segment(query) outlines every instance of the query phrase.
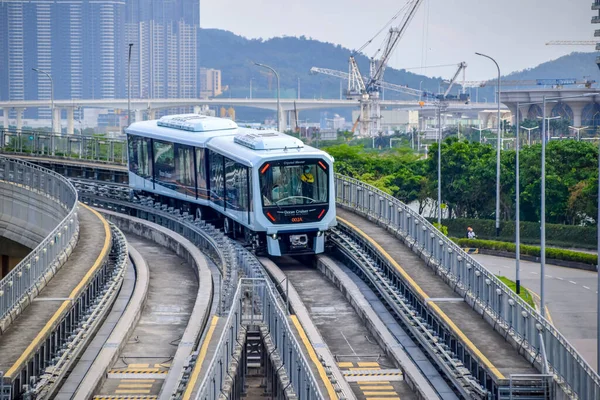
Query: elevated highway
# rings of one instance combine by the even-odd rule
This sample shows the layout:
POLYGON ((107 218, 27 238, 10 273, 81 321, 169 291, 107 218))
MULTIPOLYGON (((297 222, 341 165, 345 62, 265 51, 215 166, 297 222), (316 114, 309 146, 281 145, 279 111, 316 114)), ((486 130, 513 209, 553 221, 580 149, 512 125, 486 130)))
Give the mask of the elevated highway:
MULTIPOLYGON (((340 225, 332 237, 336 250, 335 255, 372 289, 394 318, 391 326, 401 326, 414 345, 403 344, 401 332, 391 341, 398 344, 387 347, 380 342, 383 350, 416 348, 422 351, 459 397, 508 399, 527 394, 531 398, 597 398, 600 394, 600 378, 570 344, 551 324, 518 298, 491 273, 441 234, 426 221, 397 200, 361 182, 338 175, 337 185, 340 225)), ((238 312, 246 323, 253 321, 270 326, 276 320, 289 322, 280 325, 290 336, 270 333, 277 349, 281 343, 299 335, 287 313, 285 286, 269 279, 252 255, 238 248, 238 255, 226 265, 239 265, 235 270, 260 281, 261 290, 256 291, 257 285, 244 279, 234 295, 224 296, 233 300, 223 332, 234 328, 231 312, 238 312), (272 305, 275 312, 273 319, 263 312, 250 311, 239 301, 243 287, 250 291, 251 304, 272 305), (278 300, 277 289, 283 298, 278 300)), ((86 201, 95 206, 154 220, 166 227, 187 234, 193 226, 204 227, 203 223, 147 199, 131 203, 124 187, 103 182, 104 188, 88 180, 79 183, 86 201)), ((212 362, 192 368, 193 394, 212 399, 206 383, 213 382, 236 393, 239 369, 233 370, 231 385, 218 376, 218 364, 227 361, 235 349, 225 347, 226 337, 216 333, 217 343, 208 342, 207 349, 216 344, 212 362)), ((289 344, 299 352, 296 359, 305 378, 290 382, 296 394, 301 387, 319 399, 327 395, 327 380, 346 398, 357 397, 336 386, 330 378, 322 378, 317 363, 311 363, 305 353, 319 352, 324 343, 311 341, 309 346, 289 344)), ((353 363, 353 367, 327 364, 324 376, 349 376, 340 369, 363 367, 345 359, 339 362, 353 363)), ((404 376, 408 376, 409 362, 418 359, 407 351, 399 369, 404 376)), ((435 379, 425 373, 426 368, 418 366, 415 377, 426 376, 429 383, 435 379)), ((283 395, 287 388, 276 384, 272 378, 272 390, 283 395)), ((277 367, 278 359, 270 359, 268 368, 285 369, 285 363, 277 367)), ((406 396, 419 395, 421 386, 412 386, 406 396)), ((324 305, 316 305, 312 317, 318 321, 317 311, 324 305)), ((401 388, 391 384, 392 390, 397 396, 401 388)), ((126 169, 119 167, 112 170, 124 174, 126 169)), ((229 279, 231 291, 237 278, 229 279)), ((327 343, 326 348, 335 349, 337 345, 327 343)), ((236 338, 240 331, 234 329, 231 334, 236 338)), ((377 374, 367 369, 364 376, 377 374)), ((264 335, 266 349, 270 342, 264 335)), ((213 234, 214 228, 206 227, 213 234)))

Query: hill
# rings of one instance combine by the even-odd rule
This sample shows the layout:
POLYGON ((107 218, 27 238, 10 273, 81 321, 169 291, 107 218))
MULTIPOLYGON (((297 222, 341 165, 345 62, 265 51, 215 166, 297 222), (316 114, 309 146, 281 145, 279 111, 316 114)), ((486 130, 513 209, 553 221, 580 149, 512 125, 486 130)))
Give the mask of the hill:
MULTIPOLYGON (((340 98, 340 79, 321 75, 309 75, 309 69, 314 66, 344 71, 348 69, 347 62, 352 50, 335 44, 323 42, 304 37, 279 37, 266 40, 258 39, 248 39, 228 31, 213 29, 201 29, 198 44, 202 67, 214 68, 222 70, 222 84, 230 89, 222 95, 226 97, 248 97, 251 78, 253 82, 253 97, 271 97, 275 96, 276 80, 272 78, 270 91, 268 86, 267 71, 254 65, 254 62, 266 63, 276 69, 281 76, 281 98, 293 98, 297 97, 298 79, 302 98, 340 98)), ((528 69, 506 75, 503 79, 520 80, 547 78, 579 78, 588 77, 600 82, 600 71, 595 62, 596 53, 573 53, 528 69)), ((402 70, 387 68, 385 75, 386 81, 418 89, 421 82, 421 88, 436 92, 441 78, 432 78, 402 70)), ((494 97, 495 87, 489 86, 478 90, 480 99, 487 98, 490 102, 494 97)), ((360 68, 365 74, 368 70, 368 58, 363 55, 355 55, 360 68)), ((384 93, 386 99, 412 99, 415 97, 388 91, 384 93)), ((349 110, 336 110, 348 117, 349 110)), ((313 122, 318 113, 311 113, 313 122)), ((475 100, 475 90, 472 89, 472 99, 475 100)), ((343 90, 347 84, 344 80, 343 90)), ((269 113, 261 113, 263 117, 269 113)))

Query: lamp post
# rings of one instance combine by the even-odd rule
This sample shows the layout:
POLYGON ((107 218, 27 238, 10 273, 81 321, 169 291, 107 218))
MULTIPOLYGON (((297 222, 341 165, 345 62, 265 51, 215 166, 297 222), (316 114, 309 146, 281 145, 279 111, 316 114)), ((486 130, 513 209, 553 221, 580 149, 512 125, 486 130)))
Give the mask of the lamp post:
POLYGON ((441 229, 441 212, 442 214, 441 200, 441 152, 442 136, 441 117, 442 108, 440 104, 438 107, 438 167, 438 189, 437 187, 438 195, 438 219, 439 229, 441 229))
POLYGON ((47 76, 51 83, 51 114, 52 133, 57 133, 56 132, 54 132, 55 126, 54 105, 54 88, 53 79, 51 75, 47 72, 37 68, 32 68, 33 71, 43 74, 47 76))
POLYGON ((520 105, 517 101, 516 114, 516 151, 515 190, 516 204, 515 233, 516 249, 515 253, 516 283, 516 292, 518 296, 520 293, 520 178, 519 155, 519 150, 520 144, 519 137, 520 115, 519 117, 520 105))
POLYGON ((267 65, 255 62, 253 63, 256 65, 270 70, 275 74, 277 81, 277 130, 280 131, 280 100, 280 83, 279 74, 271 67, 267 65))
POLYGON ((479 127, 481 128, 472 127, 472 129, 474 129, 478 131, 479 131, 479 142, 482 143, 482 131, 488 130, 486 129, 488 128, 483 128, 479 127))
POLYGON ((498 98, 497 104, 498 108, 497 113, 497 161, 496 180, 497 178, 496 187, 496 235, 498 238, 500 231, 500 162, 501 140, 501 126, 500 103, 500 92, 501 88, 500 83, 501 75, 499 66, 497 62, 491 57, 487 55, 480 53, 476 52, 475 54, 489 59, 493 61, 497 68, 498 73, 497 86, 498 98))
POLYGON ((543 117, 540 117, 538 115, 537 119, 541 119, 544 118, 545 121, 548 121, 547 123, 546 126, 544 123, 542 127, 547 126, 547 130, 543 130, 544 132, 543 136, 545 141, 549 141, 550 129, 550 125, 549 127, 550 122, 549 121, 551 120, 560 119, 561 117, 562 116, 546 117, 545 114, 545 110, 543 110, 543 117), (547 131, 547 136, 546 134, 547 131))
POLYGON ((129 43, 128 60, 128 118, 127 122, 128 126, 131 125, 131 59, 133 43, 129 43))
POLYGON ((537 129, 539 129, 539 126, 535 126, 537 127, 530 128, 524 127, 520 127, 523 129, 527 130, 528 132, 528 145, 531 146, 531 131, 537 129))
POLYGON ((420 81, 419 88, 420 93, 419 94, 419 101, 421 101, 422 95, 422 91, 421 86, 423 82, 424 81, 420 81))
POLYGON ((575 130, 577 134, 577 141, 580 141, 580 132, 581 130, 585 130, 589 128, 588 126, 583 127, 579 127, 569 126, 569 128, 575 130))

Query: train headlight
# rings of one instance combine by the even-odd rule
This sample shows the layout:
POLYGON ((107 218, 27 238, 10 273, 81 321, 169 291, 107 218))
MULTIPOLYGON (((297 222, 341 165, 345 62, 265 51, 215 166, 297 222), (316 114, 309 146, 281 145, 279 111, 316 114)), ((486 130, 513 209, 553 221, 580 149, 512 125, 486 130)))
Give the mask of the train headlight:
POLYGON ((278 238, 277 234, 275 233, 271 235, 271 237, 273 240, 277 240, 278 238))

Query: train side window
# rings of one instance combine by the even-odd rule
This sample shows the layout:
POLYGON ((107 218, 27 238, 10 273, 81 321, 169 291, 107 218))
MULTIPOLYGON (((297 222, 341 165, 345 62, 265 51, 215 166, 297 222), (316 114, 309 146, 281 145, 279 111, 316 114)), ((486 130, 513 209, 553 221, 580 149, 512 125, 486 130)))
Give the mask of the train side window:
POLYGON ((224 157, 216 152, 209 151, 209 159, 210 181, 210 195, 211 201, 220 206, 224 206, 224 164, 224 157))
POLYGON ((247 176, 247 167, 232 160, 226 158, 225 164, 226 166, 226 174, 227 208, 240 211, 248 211, 248 191, 247 187, 248 183, 247 176))
POLYGON ((207 183, 206 164, 205 160, 205 156, 206 150, 202 148, 196 148, 196 178, 198 190, 198 197, 202 199, 208 199, 207 183))
POLYGON ((177 186, 177 191, 190 197, 195 197, 194 170, 194 163, 193 148, 187 145, 175 144, 176 163, 175 167, 175 179, 177 186))
POLYGON ((152 178, 152 172, 150 156, 150 139, 139 137, 140 136, 128 135, 128 146, 129 170, 133 173, 144 178, 152 178))
POLYGON ((154 140, 153 142, 155 177, 155 181, 165 187, 172 190, 176 190, 177 186, 175 176, 174 144, 173 143, 154 140))

